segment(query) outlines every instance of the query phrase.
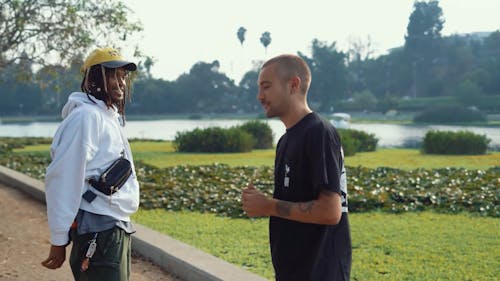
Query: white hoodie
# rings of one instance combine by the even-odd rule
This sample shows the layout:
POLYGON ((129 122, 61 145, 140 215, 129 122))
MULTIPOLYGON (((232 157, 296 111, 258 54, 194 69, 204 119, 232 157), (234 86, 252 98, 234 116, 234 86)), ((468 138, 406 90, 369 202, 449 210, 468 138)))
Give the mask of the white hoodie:
POLYGON ((136 176, 132 155, 128 141, 122 134, 122 129, 119 123, 119 115, 115 108, 108 109, 104 102, 91 97, 96 103, 91 102, 85 93, 75 92, 70 95, 67 102, 62 111, 62 121, 55 135, 50 149, 52 161, 46 171, 45 185, 48 219, 52 245, 64 245, 68 243, 68 231, 79 209, 98 214, 110 216, 122 221, 130 221, 130 215, 137 211, 139 203, 139 186, 136 176), (112 162, 119 158, 122 150, 125 150, 125 157, 132 163, 133 173, 119 191, 115 193, 110 197, 96 190, 86 182, 87 178, 100 175, 112 162), (98 196, 90 203, 83 199, 82 196, 89 188, 98 196))

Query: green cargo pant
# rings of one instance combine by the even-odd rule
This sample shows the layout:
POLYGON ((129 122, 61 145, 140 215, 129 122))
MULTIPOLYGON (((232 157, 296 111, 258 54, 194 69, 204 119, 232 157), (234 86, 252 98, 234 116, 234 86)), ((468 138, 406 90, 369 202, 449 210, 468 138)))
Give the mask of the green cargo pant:
POLYGON ((90 260, 89 266, 86 271, 81 272, 81 265, 89 244, 88 241, 92 239, 93 233, 77 235, 76 230, 71 230, 70 234, 73 243, 70 258, 70 264, 75 280, 76 281, 128 281, 130 276, 131 252, 131 242, 130 235, 120 228, 114 227, 115 228, 98 233, 96 250, 93 256, 90 260))

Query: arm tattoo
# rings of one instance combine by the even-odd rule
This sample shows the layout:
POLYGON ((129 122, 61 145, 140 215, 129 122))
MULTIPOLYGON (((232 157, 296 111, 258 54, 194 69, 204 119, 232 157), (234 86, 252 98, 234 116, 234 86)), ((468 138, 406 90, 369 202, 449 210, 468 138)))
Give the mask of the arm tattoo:
POLYGON ((299 208, 299 210, 305 213, 309 213, 310 214, 312 210, 314 203, 313 201, 309 201, 311 202, 306 202, 300 203, 298 204, 299 208))
MULTIPOLYGON (((291 209, 294 203, 290 202, 284 201, 279 200, 276 205, 276 210, 278 215, 282 217, 289 217, 291 212, 291 209)), ((298 207, 301 212, 311 214, 314 204, 313 200, 308 202, 304 202, 298 203, 298 207)), ((324 190, 320 192, 325 196, 329 197, 334 196, 335 192, 330 191, 326 190, 324 190)))
POLYGON ((284 217, 289 217, 290 215, 292 204, 292 203, 279 200, 276 205, 276 210, 278 215, 284 217))

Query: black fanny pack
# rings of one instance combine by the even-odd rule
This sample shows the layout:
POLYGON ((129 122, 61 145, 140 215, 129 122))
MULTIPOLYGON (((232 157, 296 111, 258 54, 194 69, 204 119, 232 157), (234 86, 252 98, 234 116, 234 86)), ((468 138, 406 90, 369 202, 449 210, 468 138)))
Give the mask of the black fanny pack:
POLYGON ((123 157, 121 157, 113 162, 99 177, 95 178, 89 178, 88 181, 90 185, 99 191, 107 195, 110 195, 118 191, 124 184, 132 173, 132 169, 130 161, 123 157))

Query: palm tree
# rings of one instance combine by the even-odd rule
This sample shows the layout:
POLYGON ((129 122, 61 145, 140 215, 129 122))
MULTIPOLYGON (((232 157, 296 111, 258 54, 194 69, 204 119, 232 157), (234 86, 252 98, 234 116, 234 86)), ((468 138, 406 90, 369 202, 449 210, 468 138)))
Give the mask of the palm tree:
POLYGON ((271 42, 271 37, 270 32, 267 31, 263 33, 260 38, 260 41, 263 45, 265 49, 266 55, 267 53, 267 47, 271 42))
POLYGON ((242 45, 245 39, 245 34, 247 30, 246 28, 242 27, 240 27, 237 32, 237 36, 239 40, 241 45, 242 45))

